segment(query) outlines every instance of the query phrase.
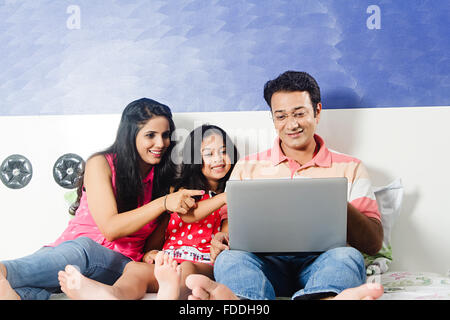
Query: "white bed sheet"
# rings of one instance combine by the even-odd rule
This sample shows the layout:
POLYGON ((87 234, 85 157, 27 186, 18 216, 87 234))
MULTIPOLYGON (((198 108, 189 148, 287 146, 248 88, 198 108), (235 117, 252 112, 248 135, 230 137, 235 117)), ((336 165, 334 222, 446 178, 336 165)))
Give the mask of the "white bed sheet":
MULTIPOLYGON (((388 272, 381 275, 368 277, 367 282, 380 282, 384 288, 384 293, 380 300, 450 300, 450 277, 428 272, 410 272, 394 271, 392 272, 388 272)), ((55 294, 51 296, 51 300, 64 300, 69 298, 64 294, 55 294)), ((155 293, 149 293, 142 299, 147 300, 153 300, 157 297, 155 293)))
POLYGON ((412 272, 392 271, 381 275, 368 277, 367 282, 380 282, 384 288, 384 293, 380 300, 450 300, 450 277, 434 273, 426 272, 412 272))

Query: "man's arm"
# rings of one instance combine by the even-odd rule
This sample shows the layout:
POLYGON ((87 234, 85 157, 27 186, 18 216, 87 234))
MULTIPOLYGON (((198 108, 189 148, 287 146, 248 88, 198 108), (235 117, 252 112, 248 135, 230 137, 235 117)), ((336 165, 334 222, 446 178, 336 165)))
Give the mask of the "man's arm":
POLYGON ((362 213, 348 202, 347 209, 347 241, 351 246, 368 255, 374 255, 382 248, 383 234, 383 230, 381 222, 377 219, 368 217, 362 213))
POLYGON ((347 208, 347 243, 362 252, 369 255, 375 255, 381 249, 383 240, 383 230, 381 218, 369 174, 363 163, 359 162, 355 169, 349 196, 347 208))

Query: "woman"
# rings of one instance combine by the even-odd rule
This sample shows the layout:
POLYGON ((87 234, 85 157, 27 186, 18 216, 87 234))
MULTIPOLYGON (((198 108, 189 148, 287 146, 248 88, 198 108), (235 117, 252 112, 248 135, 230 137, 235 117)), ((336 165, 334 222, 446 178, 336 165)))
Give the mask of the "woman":
MULTIPOLYGON (((85 171, 79 191, 80 203, 75 216, 61 236, 53 243, 24 258, 0 262, 0 299, 48 299, 52 293, 59 292, 58 272, 68 264, 76 265, 82 274, 104 283, 113 284, 120 276, 126 264, 131 261, 141 261, 148 236, 156 231, 161 215, 168 210, 186 213, 195 203, 193 197, 205 193, 199 190, 182 190, 168 195, 169 188, 175 175, 175 167, 170 157, 175 143, 170 139, 175 127, 169 107, 151 99, 143 98, 130 103, 123 112, 116 139, 111 147, 90 157, 86 163, 85 171)), ((159 243, 163 240, 163 236, 155 238, 159 243)), ((146 244, 152 248, 151 243, 146 244)))
POLYGON ((224 205, 226 204, 225 185, 238 158, 238 152, 236 147, 223 129, 212 125, 202 125, 192 131, 186 140, 183 152, 183 160, 180 176, 173 189, 175 191, 182 189, 197 189, 204 190, 205 194, 199 198, 195 207, 185 214, 180 214, 175 211, 171 213, 170 220, 165 233, 165 241, 162 251, 154 250, 147 252, 143 260, 147 263, 131 262, 126 266, 122 275, 114 285, 110 286, 83 276, 69 264, 64 271, 59 271, 59 278, 62 290, 72 299, 140 299, 148 292, 158 292, 157 299, 186 299, 191 292, 185 285, 185 278, 191 274, 203 274, 213 279, 213 265, 210 259, 210 242, 215 233, 227 228, 227 214, 224 205), (74 287, 73 283, 79 284, 74 287))

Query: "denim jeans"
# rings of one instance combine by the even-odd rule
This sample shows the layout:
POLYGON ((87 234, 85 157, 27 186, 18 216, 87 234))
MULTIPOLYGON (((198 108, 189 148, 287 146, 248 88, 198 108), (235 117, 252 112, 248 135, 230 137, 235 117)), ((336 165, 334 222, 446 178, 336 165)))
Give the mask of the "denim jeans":
POLYGON ((336 295, 345 289, 362 285, 366 280, 366 274, 363 256, 359 251, 351 247, 342 247, 327 251, 319 255, 297 256, 264 256, 242 251, 232 250, 222 251, 216 259, 214 266, 214 274, 216 281, 227 286, 239 297, 244 299, 259 300, 274 299, 278 297, 292 297, 292 299, 310 299, 336 295))
POLYGON ((2 261, 1 263, 6 267, 7 273, 7 279, 12 287, 23 300, 44 300, 49 298, 52 293, 61 292, 58 279, 58 272, 65 269, 66 265, 70 264, 78 267, 81 273, 85 276, 103 283, 111 285, 120 277, 126 264, 133 260, 120 253, 107 248, 86 237, 81 237, 74 240, 66 241, 55 247, 44 247, 32 254, 25 257, 13 260, 2 261))

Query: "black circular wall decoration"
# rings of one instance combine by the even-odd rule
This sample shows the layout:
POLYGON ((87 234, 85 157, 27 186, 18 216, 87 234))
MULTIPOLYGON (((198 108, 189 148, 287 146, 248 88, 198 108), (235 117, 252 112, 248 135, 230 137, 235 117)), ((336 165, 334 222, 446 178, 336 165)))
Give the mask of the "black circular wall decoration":
POLYGON ((12 189, 20 189, 26 186, 30 181, 32 177, 33 172, 31 162, 25 157, 21 155, 17 154, 13 154, 6 158, 2 163, 0 167, 0 178, 4 185, 12 189))
POLYGON ((77 187, 77 183, 84 171, 85 162, 81 157, 77 155, 72 153, 68 153, 58 158, 54 165, 53 170, 53 177, 57 184, 64 188, 68 189, 72 189, 77 187))

